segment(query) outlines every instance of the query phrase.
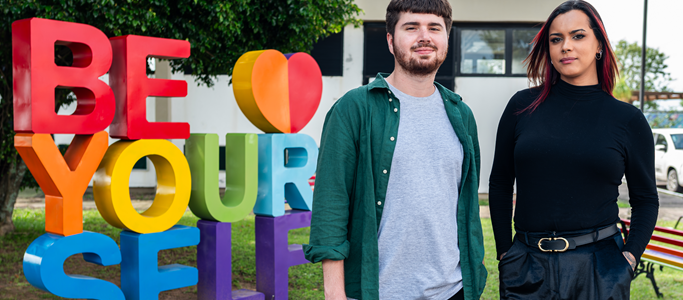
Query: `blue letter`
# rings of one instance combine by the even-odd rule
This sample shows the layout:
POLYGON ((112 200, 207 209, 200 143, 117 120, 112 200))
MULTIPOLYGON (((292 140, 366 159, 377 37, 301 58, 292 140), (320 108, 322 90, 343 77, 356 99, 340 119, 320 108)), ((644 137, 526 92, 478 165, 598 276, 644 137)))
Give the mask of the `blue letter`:
POLYGON ((160 250, 191 246, 199 244, 200 233, 198 229, 194 227, 177 225, 164 232, 143 234, 127 231, 122 231, 120 236, 121 252, 123 258, 121 264, 121 287, 127 300, 152 299, 158 299, 159 292, 194 285, 198 282, 198 272, 196 268, 176 264, 159 267, 157 257, 160 250))
POLYGON ((303 134, 259 134, 258 146, 259 150, 258 166, 259 170, 259 184, 257 200, 253 210, 256 215, 276 217, 285 215, 284 201, 286 200, 292 209, 310 211, 312 206, 312 190, 307 180, 315 173, 318 154, 318 149, 316 143, 310 136, 303 134), (284 154, 287 149, 287 156, 284 154))
POLYGON ((25 252, 23 263, 23 268, 26 279, 34 286, 58 296, 68 298, 109 299, 125 299, 123 293, 115 284, 83 275, 66 275, 63 266, 65 260, 71 255, 83 253, 83 257, 86 261, 103 266, 115 265, 121 263, 121 254, 116 243, 108 237, 102 234, 86 231, 82 233, 65 237, 47 233, 34 240, 25 252))

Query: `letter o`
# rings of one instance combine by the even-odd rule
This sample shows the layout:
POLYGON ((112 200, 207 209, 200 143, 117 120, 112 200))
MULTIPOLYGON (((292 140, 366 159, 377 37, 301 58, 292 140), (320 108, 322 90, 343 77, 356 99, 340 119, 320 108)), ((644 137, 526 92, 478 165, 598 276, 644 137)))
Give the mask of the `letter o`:
POLYGON ((188 163, 183 154, 175 145, 166 140, 139 140, 135 141, 119 141, 111 145, 107 151, 94 177, 93 192, 97 208, 104 219, 110 224, 115 227, 141 233, 152 233, 165 231, 175 225, 180 219, 188 207, 191 191, 191 175, 188 163), (156 169, 157 183, 156 195, 150 208, 140 214, 133 207, 130 196, 129 181, 134 164, 143 157, 148 157, 153 163, 156 169))

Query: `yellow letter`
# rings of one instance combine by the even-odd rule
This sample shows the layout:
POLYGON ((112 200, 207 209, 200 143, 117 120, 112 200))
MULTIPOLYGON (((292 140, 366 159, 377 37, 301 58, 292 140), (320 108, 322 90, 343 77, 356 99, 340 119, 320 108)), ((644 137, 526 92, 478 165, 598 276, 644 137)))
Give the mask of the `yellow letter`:
POLYGON ((95 201, 98 209, 103 218, 110 224, 118 228, 130 230, 139 233, 152 233, 165 231, 177 223, 180 219, 188 206, 191 190, 191 178, 189 166, 182 152, 173 144, 166 140, 139 140, 135 141, 119 141, 110 146, 94 177, 94 184, 93 188, 95 201), (140 215, 131 204, 129 188, 129 177, 135 163, 146 155, 152 161, 156 170, 157 182, 156 196, 151 207, 140 215))

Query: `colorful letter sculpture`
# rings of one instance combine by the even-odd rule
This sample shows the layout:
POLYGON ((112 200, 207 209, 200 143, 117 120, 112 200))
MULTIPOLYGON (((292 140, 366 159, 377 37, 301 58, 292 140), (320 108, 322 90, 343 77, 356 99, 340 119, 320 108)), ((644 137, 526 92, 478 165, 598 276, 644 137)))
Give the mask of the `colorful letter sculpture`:
POLYGON ((202 219, 223 222, 235 222, 241 220, 251 212, 255 204, 258 186, 258 138, 256 134, 227 134, 225 151, 226 173, 226 187, 224 197, 220 199, 218 178, 219 174, 219 151, 218 136, 214 134, 191 134, 185 145, 186 156, 192 173, 192 192, 189 205, 193 213, 202 219))
POLYGON ((310 136, 302 134, 259 134, 259 194, 253 211, 257 215, 275 217, 285 215, 284 199, 286 198, 290 208, 309 211, 312 207, 312 190, 308 182, 309 178, 315 173, 318 154, 318 149, 316 143, 310 136), (286 162, 285 151, 289 154, 286 162))
POLYGON ((306 263, 300 245, 288 245, 288 230, 310 226, 312 193, 308 180, 315 173, 318 151, 316 143, 309 135, 297 134, 316 113, 322 93, 322 79, 319 67, 310 55, 302 53, 284 55, 274 50, 248 52, 239 59, 233 73, 234 93, 240 108, 251 122, 267 134, 226 134, 226 189, 224 197, 219 196, 219 155, 218 136, 214 134, 191 134, 189 123, 148 122, 146 118, 146 96, 185 97, 188 84, 182 80, 148 79, 145 72, 147 57, 170 59, 190 57, 190 45, 187 41, 128 35, 109 39, 95 27, 81 24, 33 18, 12 23, 15 131, 15 147, 46 195, 46 233, 34 241, 26 251, 23 264, 25 276, 32 285, 61 297, 97 299, 157 299, 160 292, 198 284, 198 298, 204 299, 249 300, 288 299, 288 267, 306 263), (242 219, 253 210, 255 214, 257 292, 246 290, 232 291, 231 223, 242 219), (156 194, 152 206, 140 214, 131 205, 129 182, 134 163, 147 156, 154 164, 157 180, 156 194), (92 177, 96 205, 102 217, 111 225, 121 229, 119 246, 107 236, 83 230, 82 198, 92 177), (104 266, 121 264, 121 288, 110 282, 80 275, 65 275, 63 264, 68 257, 80 253, 89 262, 104 266), (197 245, 197 268, 174 264, 158 267, 158 251, 197 245), (54 88, 67 88, 74 92, 78 100, 75 114, 64 116, 55 114, 54 88), (73 54, 73 66, 66 67, 54 64, 54 45, 68 46, 73 54), (63 157, 50 134, 76 134, 63 157), (194 214, 203 219, 194 227, 176 225, 189 205, 194 214), (185 145, 186 155, 167 139, 188 139, 185 145), (108 72, 110 87, 97 78, 108 72), (108 126, 111 137, 123 139, 109 146, 108 126), (285 212, 285 199, 293 210, 285 212))
POLYGON ((244 289, 240 290, 232 291, 231 234, 231 223, 227 223, 199 220, 197 226, 201 233, 201 240, 197 248, 197 265, 199 274, 198 291, 198 299, 203 300, 207 299, 226 300, 265 300, 265 296, 262 293, 244 289))
POLYGON ((146 61, 148 56, 167 59, 186 58, 190 56, 190 43, 182 40, 176 40, 130 35, 123 36, 111 38, 111 44, 114 51, 113 62, 110 72, 109 82, 116 95, 116 116, 110 127, 110 133, 112 137, 124 139, 188 139, 190 134, 190 127, 188 123, 154 122, 148 122, 146 118, 146 96, 183 97, 187 96, 187 82, 179 80, 148 79, 146 75, 146 61))
POLYGON ((282 216, 273 218, 272 217, 256 216, 255 226, 256 244, 256 262, 257 290, 265 294, 266 299, 288 299, 288 273, 289 267, 309 263, 305 258, 301 245, 288 245, 288 231, 294 229, 309 227, 312 215, 310 211, 299 211, 293 210, 282 216))
POLYGON ((312 57, 305 53, 297 53, 284 55, 276 50, 249 51, 239 58, 234 68, 232 81, 234 94, 239 107, 248 119, 257 127, 267 133, 297 133, 308 123, 315 113, 320 103, 322 92, 322 76, 318 65, 312 57))
POLYGON ((15 147, 39 184, 45 194, 45 212, 46 216, 45 227, 47 232, 67 236, 81 233, 83 229, 82 206, 83 196, 94 173, 107 150, 108 142, 108 134, 102 131, 92 135, 76 135, 64 156, 60 152, 50 134, 38 134, 20 133, 15 136, 15 147))
POLYGON ((104 219, 110 224, 115 227, 141 233, 152 233, 164 231, 170 228, 179 221, 188 205, 191 191, 191 179, 189 166, 181 151, 173 144, 166 140, 139 140, 137 141, 119 141, 110 146, 94 178, 93 191, 97 207, 104 219), (156 170, 157 182, 157 192, 152 206, 140 215, 132 206, 129 191, 129 176, 135 163, 146 155, 153 162, 156 170))
POLYGON ((124 300, 124 294, 115 284, 102 280, 80 275, 65 275, 63 264, 68 257, 75 254, 83 253, 84 260, 103 266, 120 264, 122 257, 116 242, 104 235, 86 231, 79 234, 64 237, 47 233, 34 240, 25 252, 23 263, 23 268, 26 279, 34 286, 58 296, 68 298, 107 299, 124 300))
POLYGON ((16 21, 12 25, 13 76, 14 84, 14 131, 19 132, 54 134, 58 133, 91 134, 102 131, 109 125, 114 117, 115 100, 112 90, 98 78, 109 70, 112 60, 112 49, 106 35, 94 27, 87 25, 44 19, 33 18, 16 21), (56 87, 67 87, 77 95, 78 106, 74 114, 69 116, 58 115, 55 111, 55 91, 56 87), (74 55, 72 67, 56 66, 54 57, 55 45, 68 46, 74 55))
POLYGON ((197 284, 198 278, 198 269, 177 264, 158 266, 157 256, 160 250, 192 246, 199 244, 200 231, 195 227, 177 225, 169 230, 162 232, 145 234, 141 234, 123 230, 120 235, 121 251, 123 258, 121 265, 121 287, 127 299, 132 300, 158 299, 158 294, 162 291, 180 288, 197 284))

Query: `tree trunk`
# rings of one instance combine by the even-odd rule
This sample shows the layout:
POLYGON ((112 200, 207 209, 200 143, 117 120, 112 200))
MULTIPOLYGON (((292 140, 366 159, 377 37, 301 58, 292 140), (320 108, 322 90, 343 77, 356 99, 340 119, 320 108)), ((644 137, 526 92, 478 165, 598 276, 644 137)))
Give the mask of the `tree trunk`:
POLYGON ((27 169, 26 165, 15 151, 16 159, 14 163, 0 160, 0 237, 14 230, 14 225, 12 219, 13 212, 15 203, 19 192, 23 177, 27 169))

